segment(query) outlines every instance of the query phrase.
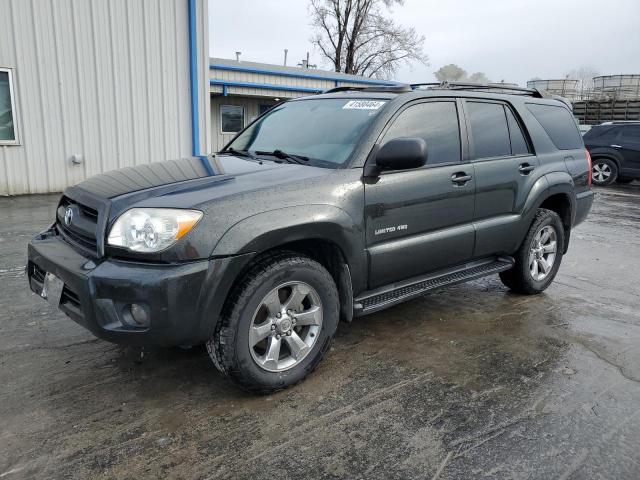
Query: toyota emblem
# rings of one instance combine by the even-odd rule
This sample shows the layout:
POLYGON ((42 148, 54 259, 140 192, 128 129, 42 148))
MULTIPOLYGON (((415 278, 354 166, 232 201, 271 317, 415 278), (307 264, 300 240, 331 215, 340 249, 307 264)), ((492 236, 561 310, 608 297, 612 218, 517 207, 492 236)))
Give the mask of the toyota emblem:
POLYGON ((65 225, 69 226, 71 224, 73 217, 73 211, 71 207, 67 207, 66 211, 65 209, 64 221, 65 225))

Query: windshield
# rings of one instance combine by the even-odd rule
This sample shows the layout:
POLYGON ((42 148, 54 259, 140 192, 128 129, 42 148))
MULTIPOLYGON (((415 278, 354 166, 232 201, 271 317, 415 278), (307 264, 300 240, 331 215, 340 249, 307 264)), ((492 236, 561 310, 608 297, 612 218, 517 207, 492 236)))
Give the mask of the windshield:
POLYGON ((308 161, 319 166, 339 166, 347 160, 364 131, 386 103, 386 100, 358 100, 346 99, 312 99, 288 102, 274 108, 243 131, 227 148, 239 151, 262 152, 280 151, 290 155, 308 157, 308 161))

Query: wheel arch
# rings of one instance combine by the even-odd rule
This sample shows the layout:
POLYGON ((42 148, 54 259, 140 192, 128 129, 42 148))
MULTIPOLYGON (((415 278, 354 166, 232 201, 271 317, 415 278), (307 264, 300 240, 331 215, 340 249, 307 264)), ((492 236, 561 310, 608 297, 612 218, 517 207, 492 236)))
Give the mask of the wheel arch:
POLYGON ((341 318, 350 322, 353 314, 353 292, 360 290, 366 281, 366 258, 364 254, 364 233, 363 226, 358 224, 342 209, 329 205, 305 205, 284 208, 266 212, 247 218, 230 228, 222 237, 212 252, 212 256, 223 256, 250 253, 255 255, 250 263, 233 280, 234 285, 241 279, 246 270, 274 251, 289 251, 310 257, 324 266, 332 276, 338 288, 341 306, 341 318))
POLYGON ((621 166, 621 160, 615 154, 606 151, 601 153, 596 151, 594 152, 590 152, 592 159, 592 163, 594 163, 600 159, 607 159, 613 161, 620 172, 621 166))
POLYGON ((572 207, 571 198, 568 193, 554 193, 545 198, 540 204, 538 208, 548 209, 558 214, 562 222, 564 231, 564 237, 563 254, 567 252, 568 248, 571 229, 574 213, 572 207))
POLYGON ((524 239, 538 209, 545 208, 555 212, 560 216, 564 228, 565 240, 563 251, 566 253, 569 243, 570 232, 576 215, 576 199, 574 181, 568 172, 560 171, 550 173, 541 178, 537 183, 535 188, 532 188, 525 203, 525 207, 523 211, 523 227, 520 238, 524 239))

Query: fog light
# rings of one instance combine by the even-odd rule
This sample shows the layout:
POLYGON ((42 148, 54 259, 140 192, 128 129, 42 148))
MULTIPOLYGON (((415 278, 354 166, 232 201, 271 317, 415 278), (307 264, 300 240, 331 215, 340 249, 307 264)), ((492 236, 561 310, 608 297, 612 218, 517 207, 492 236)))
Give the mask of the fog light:
POLYGON ((131 316, 136 323, 140 326, 145 326, 145 327, 149 325, 149 317, 147 311, 145 307, 139 304, 134 303, 130 305, 130 310, 131 316))

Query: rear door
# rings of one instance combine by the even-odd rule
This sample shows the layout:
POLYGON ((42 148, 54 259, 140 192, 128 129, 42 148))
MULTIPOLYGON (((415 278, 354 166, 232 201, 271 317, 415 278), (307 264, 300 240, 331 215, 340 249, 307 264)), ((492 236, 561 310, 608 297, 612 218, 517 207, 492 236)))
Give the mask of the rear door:
POLYGON ((519 236, 520 208, 537 177, 538 159, 533 155, 530 142, 515 111, 505 103, 494 100, 465 100, 464 107, 469 138, 469 154, 475 168, 476 182, 476 202, 474 220, 476 235, 474 257, 479 258, 499 254, 513 253, 514 243, 519 236))
POLYGON ((619 136, 612 147, 621 153, 624 159, 624 162, 621 173, 624 174, 636 176, 636 175, 640 176, 640 125, 624 125, 618 129, 620 130, 619 136))
POLYGON ((427 142, 428 158, 426 166, 416 169, 397 171, 384 171, 376 179, 366 179, 365 186, 366 239, 370 263, 369 287, 373 288, 464 262, 472 256, 474 238, 473 219, 475 183, 473 165, 462 159, 466 157, 461 140, 461 126, 458 101, 437 99, 410 104, 401 109, 383 133, 378 143, 382 145, 393 138, 420 137, 427 142))

